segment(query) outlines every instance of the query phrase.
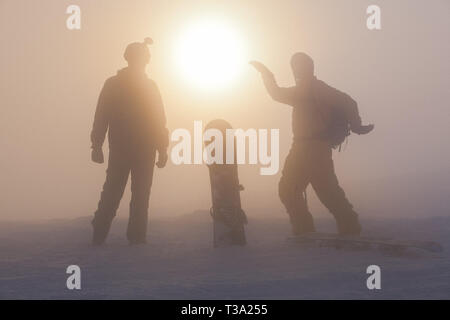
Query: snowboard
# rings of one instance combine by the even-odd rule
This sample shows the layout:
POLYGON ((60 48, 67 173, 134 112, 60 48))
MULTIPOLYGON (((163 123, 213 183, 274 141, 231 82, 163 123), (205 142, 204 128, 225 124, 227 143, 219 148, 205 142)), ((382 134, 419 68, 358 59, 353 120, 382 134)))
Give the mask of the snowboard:
POLYGON ((289 241, 306 245, 311 244, 323 247, 333 247, 337 249, 344 248, 367 249, 375 249, 390 253, 402 253, 407 250, 413 248, 435 253, 442 252, 443 248, 439 243, 432 241, 404 240, 382 237, 360 236, 343 236, 331 233, 322 233, 314 232, 312 233, 307 233, 303 235, 295 236, 288 238, 289 241))
MULTIPOLYGON (((222 164, 215 163, 208 165, 211 188, 212 206, 210 211, 213 221, 213 239, 214 247, 223 247, 235 245, 246 245, 246 240, 244 225, 248 222, 245 213, 242 209, 241 204, 240 192, 245 188, 239 184, 237 164, 235 160, 233 164, 226 164, 224 160, 222 164)), ((225 129, 231 129, 231 125, 223 120, 214 120, 207 125, 206 129, 212 128, 220 130, 225 138, 225 129)), ((224 159, 226 159, 225 147, 223 153, 224 159)), ((226 145, 225 140, 223 145, 226 145)))

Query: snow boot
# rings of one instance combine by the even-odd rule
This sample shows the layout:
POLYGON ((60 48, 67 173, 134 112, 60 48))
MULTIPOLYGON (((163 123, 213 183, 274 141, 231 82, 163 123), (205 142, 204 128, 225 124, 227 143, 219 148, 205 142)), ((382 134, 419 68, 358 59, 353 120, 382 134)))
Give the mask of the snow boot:
POLYGON ((316 231, 314 224, 313 219, 310 213, 307 213, 302 217, 298 215, 293 215, 291 214, 289 215, 292 228, 293 235, 296 236, 316 231))
POLYGON ((343 216, 342 216, 338 218, 336 217, 337 228, 340 235, 360 235, 362 229, 357 214, 353 212, 353 213, 343 216))
POLYGON ((112 222, 113 218, 106 217, 102 217, 100 218, 97 214, 96 217, 92 220, 93 232, 92 245, 97 246, 104 244, 105 241, 109 232, 112 222))

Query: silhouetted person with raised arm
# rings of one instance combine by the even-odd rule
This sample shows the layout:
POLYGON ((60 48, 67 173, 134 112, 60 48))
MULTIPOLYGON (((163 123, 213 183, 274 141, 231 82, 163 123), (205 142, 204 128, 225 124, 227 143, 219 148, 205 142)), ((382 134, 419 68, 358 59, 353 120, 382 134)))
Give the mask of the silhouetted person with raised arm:
POLYGON ((273 100, 293 106, 292 125, 294 140, 290 151, 286 159, 279 184, 279 196, 289 215, 294 235, 315 231, 312 215, 308 210, 305 190, 310 183, 321 201, 335 217, 339 234, 354 235, 360 234, 361 228, 357 213, 353 210, 353 206, 347 199, 343 190, 339 185, 334 169, 332 157, 332 148, 338 144, 352 131, 358 134, 365 134, 373 130, 373 125, 362 126, 356 102, 348 95, 329 86, 315 77, 313 60, 304 53, 295 53, 291 60, 291 66, 295 79, 296 85, 288 88, 279 87, 276 82, 274 76, 270 70, 261 63, 254 61, 250 62, 261 74, 266 88, 273 100), (344 121, 342 127, 336 126, 336 116, 340 116, 344 121))
POLYGON ((145 69, 150 60, 150 53, 147 45, 153 42, 147 37, 144 43, 132 43, 125 49, 124 58, 128 63, 128 67, 119 70, 117 75, 107 79, 100 94, 96 111, 91 135, 92 147, 92 160, 97 163, 104 163, 102 148, 106 133, 108 130, 109 152, 109 158, 106 179, 95 216, 92 222, 94 231, 93 236, 93 245, 99 245, 104 243, 117 210, 130 174, 131 174, 131 192, 130 213, 127 231, 127 237, 130 244, 138 244, 145 243, 146 239, 149 199, 156 156, 158 152, 158 160, 156 164, 159 168, 163 168, 167 161, 168 133, 163 104, 158 87, 155 82, 147 77, 145 69))

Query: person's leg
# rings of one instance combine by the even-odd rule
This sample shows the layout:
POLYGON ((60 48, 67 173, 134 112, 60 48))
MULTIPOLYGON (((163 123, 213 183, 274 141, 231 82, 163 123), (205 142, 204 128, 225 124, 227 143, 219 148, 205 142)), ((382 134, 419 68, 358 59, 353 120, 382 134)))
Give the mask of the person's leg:
POLYGON ((131 190, 132 194, 130 204, 130 214, 127 231, 127 237, 130 243, 133 244, 145 243, 146 239, 148 218, 148 213, 149 199, 153 176, 153 172, 155 161, 155 151, 136 154, 133 159, 131 171, 131 190))
POLYGON ((107 236, 113 219, 115 215, 123 195, 124 189, 127 183, 130 167, 129 163, 123 155, 117 152, 110 151, 106 178, 98 205, 98 208, 93 219, 92 224, 94 228, 93 244, 99 245, 103 243, 107 236))
POLYGON ((307 207, 307 204, 304 195, 306 188, 309 183, 309 176, 303 152, 297 147, 293 146, 290 151, 286 159, 279 184, 279 196, 281 201, 285 207, 291 222, 293 233, 297 235, 308 232, 314 232, 315 230, 312 216, 307 207))
POLYGON ((319 150, 316 156, 311 176, 311 184, 320 200, 335 217, 337 224, 338 232, 341 234, 360 234, 361 230, 357 213, 353 210, 353 206, 347 199, 343 190, 339 185, 337 177, 335 173, 333 161, 331 155, 332 151, 328 147, 328 149, 319 150))

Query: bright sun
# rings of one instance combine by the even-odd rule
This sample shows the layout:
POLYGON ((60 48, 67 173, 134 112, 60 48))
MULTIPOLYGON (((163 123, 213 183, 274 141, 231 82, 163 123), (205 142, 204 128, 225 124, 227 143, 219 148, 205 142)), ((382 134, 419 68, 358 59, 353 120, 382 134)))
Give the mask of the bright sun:
POLYGON ((178 69, 187 82, 201 89, 214 90, 219 89, 231 84, 238 76, 246 62, 246 58, 243 43, 238 34, 232 27, 227 24, 217 20, 204 20, 192 24, 182 31, 180 37, 176 42, 175 55, 176 65, 178 69))

